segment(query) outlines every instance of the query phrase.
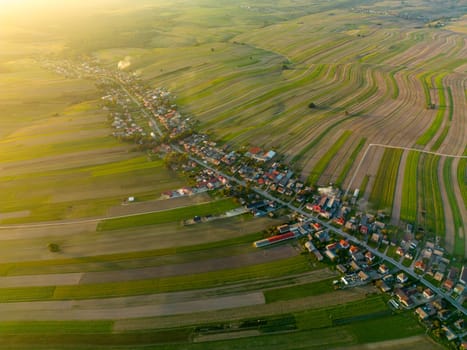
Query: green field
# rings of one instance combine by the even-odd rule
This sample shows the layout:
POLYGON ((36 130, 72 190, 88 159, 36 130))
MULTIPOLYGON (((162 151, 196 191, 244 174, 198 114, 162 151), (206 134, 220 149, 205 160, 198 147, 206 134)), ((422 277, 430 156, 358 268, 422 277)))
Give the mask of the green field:
POLYGON ((439 163, 439 157, 431 155, 427 155, 423 154, 420 158, 418 173, 418 175, 421 179, 421 207, 419 210, 422 218, 421 222, 429 232, 430 232, 440 236, 445 236, 445 228, 443 204, 441 197, 437 170, 439 163))
POLYGON ((345 131, 339 138, 331 148, 326 152, 324 156, 319 159, 308 178, 308 182, 312 184, 316 184, 318 182, 319 178, 328 166, 330 162, 335 155, 343 146, 351 135, 351 131, 345 131))
POLYGON ((352 166, 354 165, 356 158, 360 152, 363 148, 366 142, 366 138, 362 138, 357 145, 346 162, 343 168, 336 181, 336 185, 341 185, 348 174, 352 166))
MULTIPOLYGON (((457 171, 457 178, 459 183, 460 189, 464 204, 465 207, 467 207, 467 159, 460 159, 457 171)), ((464 156, 465 154, 466 156, 467 152, 464 152, 464 156)))
POLYGON ((417 202, 418 198, 417 193, 417 185, 418 181, 417 176, 417 170, 419 162, 420 153, 412 151, 408 155, 406 162, 406 165, 403 182, 403 187, 401 207, 401 211, 400 215, 401 219, 410 222, 416 222, 417 218, 417 202))
POLYGON ((153 213, 137 215, 133 216, 103 220, 98 225, 97 230, 101 231, 123 229, 133 227, 144 226, 164 223, 181 221, 191 219, 196 216, 205 216, 210 215, 214 216, 223 214, 227 211, 237 208, 238 204, 231 199, 223 199, 220 200, 194 206, 190 206, 185 208, 181 208, 153 213))
POLYGON ((455 231, 454 249, 453 254, 463 257, 465 254, 465 239, 464 235, 460 235, 463 230, 465 225, 457 202, 452 184, 451 177, 452 166, 453 162, 453 158, 447 158, 444 164, 443 173, 443 180, 445 184, 450 207, 452 212, 455 231))
POLYGON ((402 150, 386 149, 382 158, 370 196, 370 201, 373 205, 375 209, 384 210, 388 213, 392 212, 392 208, 396 185, 399 166, 403 151, 402 150))
POLYGON ((333 289, 332 281, 335 279, 327 279, 327 280, 289 287, 285 288, 268 290, 264 293, 267 304, 268 303, 274 302, 282 300, 287 300, 299 298, 309 296, 315 296, 326 293, 331 292, 333 289))

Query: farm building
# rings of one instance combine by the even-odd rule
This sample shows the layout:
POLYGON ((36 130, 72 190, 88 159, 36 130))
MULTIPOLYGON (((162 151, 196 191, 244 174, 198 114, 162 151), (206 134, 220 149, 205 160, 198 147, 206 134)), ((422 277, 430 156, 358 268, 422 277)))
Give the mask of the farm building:
POLYGON ((285 241, 290 239, 295 238, 295 234, 291 232, 288 232, 288 233, 280 235, 276 235, 268 238, 257 241, 254 242, 254 246, 257 248, 264 247, 273 244, 285 241))

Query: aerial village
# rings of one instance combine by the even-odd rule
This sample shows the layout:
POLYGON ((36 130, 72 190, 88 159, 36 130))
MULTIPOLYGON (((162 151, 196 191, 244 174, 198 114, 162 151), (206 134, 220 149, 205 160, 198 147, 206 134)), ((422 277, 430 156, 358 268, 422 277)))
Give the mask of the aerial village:
MULTIPOLYGON (((464 305, 467 293, 467 267, 450 257, 435 238, 416 239, 417 233, 410 224, 396 234, 394 228, 388 225, 389 218, 382 212, 371 213, 358 210, 358 189, 345 199, 342 189, 332 187, 316 188, 302 180, 276 151, 253 146, 240 149, 213 140, 207 134, 196 132, 196 120, 181 115, 168 90, 147 88, 132 74, 100 67, 93 61, 80 62, 44 60, 43 65, 65 76, 97 79, 98 85, 104 92, 101 103, 108 114, 114 137, 133 142, 152 156, 168 159, 167 165, 187 176, 192 185, 162 193, 161 198, 167 199, 182 196, 188 196, 201 192, 212 191, 236 197, 244 208, 237 213, 249 212, 254 216, 269 216, 284 220, 282 224, 270 230, 264 239, 252 243, 259 249, 295 239, 314 263, 326 263, 340 275, 333 282, 336 289, 344 289, 372 283, 378 291, 387 295, 388 307, 395 312, 410 310, 436 339, 454 348, 467 349, 466 312, 464 305)), ((193 223, 202 222, 201 218, 194 218, 193 223)))

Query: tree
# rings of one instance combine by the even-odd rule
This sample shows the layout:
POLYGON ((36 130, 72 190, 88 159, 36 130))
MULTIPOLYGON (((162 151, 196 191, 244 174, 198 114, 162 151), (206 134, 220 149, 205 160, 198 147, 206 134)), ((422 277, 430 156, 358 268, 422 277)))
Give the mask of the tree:
POLYGON ((312 102, 307 106, 311 109, 316 108, 316 104, 313 102, 312 102))
POLYGON ((55 253, 60 251, 60 246, 56 243, 49 243, 48 246, 49 251, 55 253))

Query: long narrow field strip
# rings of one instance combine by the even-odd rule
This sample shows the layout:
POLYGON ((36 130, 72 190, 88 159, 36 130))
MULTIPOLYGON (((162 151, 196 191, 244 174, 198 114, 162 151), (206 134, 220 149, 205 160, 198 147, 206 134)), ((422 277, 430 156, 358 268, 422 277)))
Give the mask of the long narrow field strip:
POLYGON ((315 138, 300 151, 297 155, 293 157, 292 161, 295 162, 299 161, 302 157, 313 149, 330 131, 340 124, 352 117, 347 117, 336 122, 330 126, 325 129, 319 136, 315 138))
MULTIPOLYGON (((0 264, 0 276, 11 276, 72 273, 98 271, 107 271, 125 267, 128 268, 139 268, 160 265, 176 255, 185 261, 191 259, 199 259, 205 256, 210 258, 221 256, 234 255, 245 251, 245 247, 252 245, 250 243, 263 237, 260 232, 246 234, 236 238, 192 245, 182 245, 170 248, 102 255, 95 255, 76 258, 61 258, 50 260, 40 260, 0 264)), ((231 220, 228 224, 235 225, 231 220)))
POLYGON ((251 307, 264 304, 264 297, 262 292, 249 292, 230 295, 212 295, 204 296, 199 294, 197 299, 191 298, 183 299, 183 296, 162 295, 169 299, 158 298, 159 294, 147 295, 143 298, 135 296, 124 298, 108 298, 96 300, 54 301, 23 303, 6 303, 0 304, 0 308, 3 310, 0 319, 11 321, 27 320, 31 321, 42 320, 47 321, 70 320, 109 320, 117 319, 124 315, 129 318, 142 317, 159 317, 186 314, 192 312, 211 312, 228 308, 251 307), (15 311, 14 315, 9 315, 11 311, 15 311))
POLYGON ((336 181, 337 186, 338 185, 342 185, 355 161, 359 153, 360 153, 364 146, 366 142, 366 138, 361 138, 358 144, 352 152, 350 156, 347 160, 343 168, 336 181))
POLYGON ((332 282, 334 278, 330 279, 326 279, 321 281, 313 282, 305 284, 276 289, 268 290, 264 292, 264 295, 267 303, 278 302, 276 301, 295 299, 311 296, 316 296, 322 294, 328 293, 334 290, 332 282))
POLYGON ((100 222, 97 227, 97 231, 116 230, 131 227, 135 227, 151 225, 171 222, 175 222, 192 218, 196 216, 217 215, 222 214, 239 206, 231 199, 224 199, 213 202, 191 206, 184 208, 179 208, 160 212, 130 216, 121 218, 107 219, 100 222))
POLYGON ((404 69, 406 68, 404 67, 400 67, 396 69, 391 71, 389 74, 389 78, 393 89, 392 96, 391 94, 392 99, 397 99, 399 96, 399 87, 396 80, 394 76, 399 72, 404 69))
POLYGON ((426 108, 432 105, 432 100, 430 91, 431 87, 431 77, 435 74, 433 73, 427 72, 420 75, 419 74, 419 79, 420 79, 425 97, 426 108))
POLYGON ((419 163, 420 153, 411 151, 408 155, 407 160, 405 172, 403 182, 403 186, 400 218, 405 221, 412 223, 416 222, 417 216, 417 202, 418 198, 417 193, 417 168, 419 163))
POLYGON ((421 214, 422 220, 427 230, 440 236, 444 236, 445 232, 445 222, 443 206, 439 185, 437 168, 439 164, 439 157, 431 155, 424 155, 420 157, 420 162, 418 176, 421 180, 421 193, 423 206, 419 209, 421 214))
POLYGON ((386 149, 379 167, 374 185, 371 191, 369 199, 375 208, 375 209, 384 210, 389 212, 392 210, 396 184, 399 165, 403 152, 402 150, 386 149))
POLYGON ((431 148, 432 151, 437 151, 443 143, 445 140, 448 134, 450 127, 450 122, 447 122, 439 136, 433 144, 431 148))
POLYGON ((73 286, 6 288, 0 288, 0 302, 58 300, 87 299, 117 297, 189 290, 213 287, 256 278, 269 278, 301 273, 309 270, 310 266, 308 260, 302 256, 297 256, 288 259, 234 269, 230 269, 184 276, 178 276, 137 281, 101 283, 73 286))
POLYGON ((453 159, 449 158, 445 160, 443 171, 443 178, 445 186, 446 191, 451 209, 453 217, 455 231, 454 250, 454 254, 464 258, 465 252, 465 239, 463 227, 464 227, 464 223, 455 195, 453 186, 451 182, 451 175, 453 159))
POLYGON ((448 101, 448 113, 449 121, 452 121, 454 113, 454 101, 453 99, 452 90, 450 86, 447 87, 448 101))
MULTIPOLYGON (((461 193, 464 203, 463 203, 466 208, 467 208, 467 159, 460 159, 457 171, 457 177, 461 191, 461 193)), ((467 153, 463 153, 466 155, 467 153)))
POLYGON ((353 132, 349 131, 345 131, 334 144, 316 164, 308 178, 308 181, 312 184, 316 184, 318 181, 321 175, 325 170, 333 158, 346 142, 353 132))
MULTIPOLYGON (((423 146, 427 145, 430 140, 432 140, 436 133, 437 133, 443 122, 446 109, 446 100, 443 83, 443 79, 446 74, 442 74, 437 76, 434 80, 435 87, 438 93, 439 99, 438 111, 436 114, 435 118, 429 128, 417 139, 416 144, 423 146)), ((440 145, 444 139, 444 138, 439 141, 440 145)), ((430 103, 431 105, 431 98, 430 103)))
POLYGON ((16 321, 0 322, 0 334, 39 334, 41 335, 46 334, 88 334, 111 333, 113 329, 114 323, 113 321, 97 321, 93 320, 81 321, 63 321, 24 321, 18 322, 16 321))

